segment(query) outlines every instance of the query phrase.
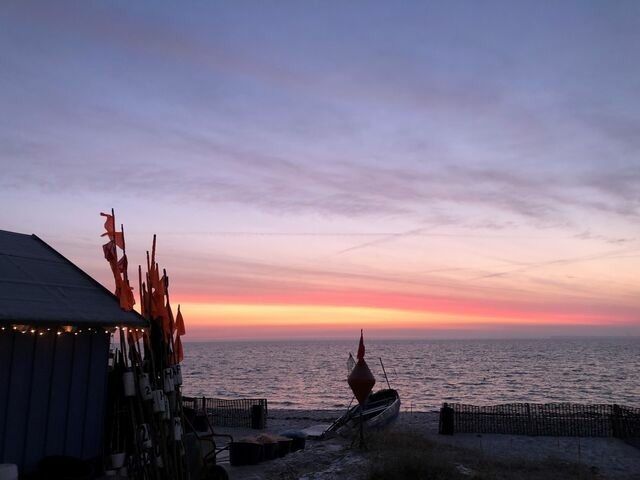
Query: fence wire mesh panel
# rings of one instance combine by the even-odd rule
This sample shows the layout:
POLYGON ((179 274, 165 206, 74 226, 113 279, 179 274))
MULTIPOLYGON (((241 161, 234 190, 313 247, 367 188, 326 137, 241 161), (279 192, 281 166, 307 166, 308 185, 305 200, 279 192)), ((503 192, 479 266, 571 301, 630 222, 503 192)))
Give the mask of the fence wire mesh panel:
POLYGON ((514 403, 489 406, 479 406, 455 403, 446 405, 453 410, 453 431, 460 433, 492 433, 543 436, 579 436, 633 438, 640 437, 640 408, 603 404, 588 405, 584 404, 564 403, 535 404, 531 403, 514 403))
POLYGON ((255 425, 256 419, 256 407, 259 407, 265 422, 268 414, 267 399, 224 399, 200 397, 183 397, 183 404, 188 406, 199 412, 205 412, 214 426, 235 427, 251 427, 255 425))

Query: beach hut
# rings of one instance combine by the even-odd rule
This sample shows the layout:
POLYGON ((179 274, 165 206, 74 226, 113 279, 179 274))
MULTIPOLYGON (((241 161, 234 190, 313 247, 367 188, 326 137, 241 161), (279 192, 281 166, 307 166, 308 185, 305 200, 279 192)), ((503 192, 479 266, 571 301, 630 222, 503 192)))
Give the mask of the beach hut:
POLYGON ((121 310, 118 299, 109 291, 35 235, 27 235, 0 230, 0 463, 17 464, 21 473, 28 473, 36 469, 38 462, 46 456, 60 455, 89 459, 103 456, 104 421, 110 337, 115 328, 146 328, 146 320, 134 311, 128 312, 121 310))

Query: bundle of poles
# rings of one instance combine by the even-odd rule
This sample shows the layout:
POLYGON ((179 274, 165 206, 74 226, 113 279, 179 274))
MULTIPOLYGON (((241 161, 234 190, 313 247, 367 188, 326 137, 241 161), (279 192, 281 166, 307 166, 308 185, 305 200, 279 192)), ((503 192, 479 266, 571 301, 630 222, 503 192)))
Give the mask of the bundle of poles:
MULTIPOLYGON (((169 297, 169 279, 165 269, 160 276, 160 268, 156 260, 156 237, 154 234, 151 253, 147 252, 147 270, 143 277, 142 267, 138 266, 140 313, 147 321, 147 328, 117 328, 114 333, 113 344, 115 351, 110 396, 111 406, 109 454, 110 462, 108 469, 125 469, 130 477, 142 479, 188 479, 189 475, 182 436, 183 415, 181 393, 182 375, 180 362, 183 358, 181 336, 185 334, 184 323, 179 305, 175 318, 172 312, 169 297)), ((116 231, 115 214, 112 209, 111 214, 100 213, 106 217, 104 236, 109 236, 109 242, 103 246, 105 256, 111 267, 121 308, 131 311, 135 302, 127 271, 128 265, 123 225, 120 231, 116 231), (119 259, 118 248, 123 251, 119 259)))

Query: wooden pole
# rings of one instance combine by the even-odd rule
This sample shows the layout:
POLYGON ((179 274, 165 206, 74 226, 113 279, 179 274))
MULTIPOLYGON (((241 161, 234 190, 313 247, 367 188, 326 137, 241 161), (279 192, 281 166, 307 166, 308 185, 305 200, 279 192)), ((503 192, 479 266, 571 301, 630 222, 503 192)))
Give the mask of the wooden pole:
POLYGON ((389 389, 391 389, 391 388, 387 375, 385 368, 382 361, 381 357, 379 357, 379 359, 381 366, 382 367, 385 378, 387 384, 389 389))

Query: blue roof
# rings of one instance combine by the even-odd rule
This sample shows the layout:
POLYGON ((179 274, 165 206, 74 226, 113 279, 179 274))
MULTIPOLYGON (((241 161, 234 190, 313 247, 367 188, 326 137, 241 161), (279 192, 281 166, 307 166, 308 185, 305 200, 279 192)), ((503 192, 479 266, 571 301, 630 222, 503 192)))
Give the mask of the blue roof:
POLYGON ((121 309, 117 297, 95 280, 35 235, 27 235, 0 230, 0 324, 8 324, 92 326, 124 326, 147 327, 147 321, 135 311, 126 312, 121 309))

